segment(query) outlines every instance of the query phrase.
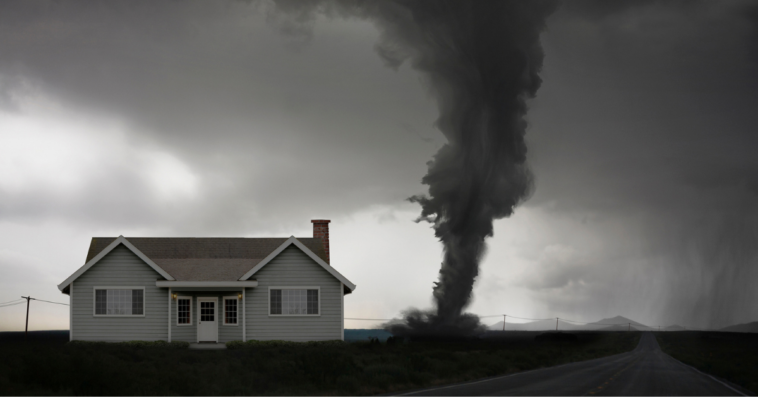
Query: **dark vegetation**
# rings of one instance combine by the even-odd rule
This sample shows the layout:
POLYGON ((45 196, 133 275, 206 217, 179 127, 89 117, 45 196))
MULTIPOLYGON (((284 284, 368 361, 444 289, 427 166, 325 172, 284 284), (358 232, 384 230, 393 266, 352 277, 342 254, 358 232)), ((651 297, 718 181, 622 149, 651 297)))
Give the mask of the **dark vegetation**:
POLYGON ((0 393, 7 395, 39 395, 62 394, 93 395, 237 395, 276 394, 280 395, 327 394, 370 394, 391 392, 482 378, 595 358, 630 351, 638 342, 640 333, 574 333, 575 337, 542 337, 535 341, 536 332, 506 332, 489 332, 484 338, 474 340, 411 342, 392 337, 383 343, 376 339, 364 342, 321 342, 297 343, 276 341, 268 342, 230 342, 227 350, 203 351, 186 349, 180 344, 133 342, 125 343, 67 342, 67 336, 31 332, 29 342, 23 342, 23 333, 0 333, 0 393))
POLYGON ((750 333, 739 333, 692 331, 684 331, 682 332, 662 332, 656 333, 656 337, 662 350, 673 357, 706 373, 722 378, 751 391, 751 392, 758 395, 758 334, 750 333))

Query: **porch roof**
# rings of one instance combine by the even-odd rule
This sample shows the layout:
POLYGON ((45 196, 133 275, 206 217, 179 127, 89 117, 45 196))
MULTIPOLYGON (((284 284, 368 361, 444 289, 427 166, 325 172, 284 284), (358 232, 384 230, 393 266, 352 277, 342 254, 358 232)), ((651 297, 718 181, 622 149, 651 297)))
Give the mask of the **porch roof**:
POLYGON ((227 291, 238 291, 247 288, 257 287, 259 283, 255 280, 237 281, 175 281, 159 280, 155 282, 157 287, 169 287, 177 291, 227 291))

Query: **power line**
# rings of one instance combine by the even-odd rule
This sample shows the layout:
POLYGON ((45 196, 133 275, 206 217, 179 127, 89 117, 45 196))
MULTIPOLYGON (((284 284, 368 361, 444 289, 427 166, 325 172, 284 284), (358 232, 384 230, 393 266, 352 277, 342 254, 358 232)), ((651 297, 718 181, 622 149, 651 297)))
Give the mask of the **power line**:
MULTIPOLYGON (((477 316, 480 318, 488 318, 506 316, 512 318, 523 320, 534 321, 551 321, 557 318, 554 317, 552 318, 543 318, 539 319, 531 318, 526 318, 509 315, 488 315, 486 316, 477 316)), ((580 324, 586 324, 609 325, 617 325, 622 324, 610 323, 584 322, 580 322, 558 318, 558 319, 562 321, 580 324)), ((347 320, 355 320, 378 321, 390 321, 395 319, 387 319, 365 318, 344 318, 347 320)))
POLYGON ((12 304, 0 305, 0 308, 7 307, 15 306, 21 304, 25 303, 24 301, 20 301, 12 304))
POLYGON ((0 305, 7 304, 5 303, 18 302, 23 301, 23 299, 16 299, 16 300, 5 302, 0 303, 0 305))
POLYGON ((556 318, 544 318, 540 319, 528 318, 519 317, 510 315, 506 315, 509 317, 523 320, 538 321, 546 321, 550 320, 551 321, 556 318))
MULTIPOLYGON (((5 307, 15 306, 16 305, 25 303, 26 299, 21 299, 21 300, 11 303, 0 304, 0 308, 5 307)), ((30 299, 36 301, 49 303, 69 306, 69 304, 62 303, 43 300, 33 298, 30 299)))
POLYGON ((69 304, 62 303, 49 301, 37 299, 33 299, 41 302, 51 303, 55 304, 64 305, 68 306, 69 304))
POLYGON ((32 300, 36 300, 42 302, 50 303, 54 304, 67 305, 62 303, 43 300, 38 300, 40 299, 33 298, 30 296, 22 296, 23 299, 26 300, 27 308, 26 315, 25 336, 25 341, 27 340, 28 330, 29 313, 30 307, 30 301, 32 300))
MULTIPOLYGON (((623 323, 609 323, 589 322, 581 322, 569 320, 561 318, 560 320, 567 322, 578 324, 582 324, 589 325, 587 324, 598 325, 623 325, 623 323)), ((628 322, 626 323, 629 325, 632 323, 628 322)), ((653 327, 646 326, 644 327, 651 328, 653 327)), ((636 325, 636 326, 640 326, 641 324, 640 325, 636 325)))
POLYGON ((27 297, 21 296, 26 300, 27 306, 26 317, 25 336, 25 341, 27 341, 28 331, 28 324, 29 314, 30 304, 30 300, 37 300, 29 296, 25 296, 27 297))

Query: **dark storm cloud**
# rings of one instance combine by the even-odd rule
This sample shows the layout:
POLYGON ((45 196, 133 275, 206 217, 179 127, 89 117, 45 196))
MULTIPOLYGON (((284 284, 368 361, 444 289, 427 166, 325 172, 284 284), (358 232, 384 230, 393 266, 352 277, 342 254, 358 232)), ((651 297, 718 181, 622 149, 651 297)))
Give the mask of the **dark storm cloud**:
POLYGON ((612 1, 596 0, 577 0, 575 1, 567 1, 562 3, 562 7, 565 12, 578 15, 582 17, 596 20, 606 18, 618 14, 628 12, 634 9, 642 8, 654 5, 663 5, 667 7, 672 7, 681 8, 697 4, 699 0, 616 0, 612 1))
MULTIPOLYGON (((294 50, 265 20, 274 17, 257 2, 119 2, 99 3, 40 1, 36 2, 2 2, 0 13, 0 106, 18 111, 17 101, 38 92, 81 114, 109 115, 122 123, 130 136, 129 143, 152 150, 169 152, 190 166, 203 185, 194 207, 201 203, 204 211, 174 206, 176 218, 197 222, 192 229, 242 232, 272 223, 272 214, 289 214, 282 221, 289 227, 313 216, 339 216, 367 205, 394 203, 420 190, 417 182, 425 169, 417 155, 428 156, 438 143, 429 143, 396 127, 401 123, 411 126, 425 136, 434 136, 430 117, 419 124, 419 115, 431 108, 419 88, 409 95, 403 88, 418 83, 409 73, 386 70, 371 49, 376 33, 372 26, 341 25, 342 31, 319 30, 325 39, 294 50), (191 217, 179 215, 180 211, 195 211, 191 217)), ((115 196, 101 190, 101 196, 72 198, 66 210, 72 218, 106 216, 91 213, 100 205, 91 200, 129 201, 145 213, 143 217, 130 217, 135 223, 154 222, 149 195, 136 193, 143 189, 131 189, 133 197, 115 196)), ((3 202, 18 217, 37 217, 61 204, 59 199, 34 208, 18 195, 6 192, 3 202)), ((28 191, 25 196, 50 201, 54 195, 28 191)), ((129 177, 129 167, 113 178, 129 177)))
MULTIPOLYGON (((744 242, 756 234, 758 205, 754 189, 758 163, 752 149, 757 146, 758 92, 755 4, 748 2, 703 2, 680 4, 653 2, 623 6, 616 3, 609 10, 592 2, 572 2, 573 7, 563 8, 549 20, 545 43, 546 59, 543 90, 534 103, 533 130, 528 136, 537 183, 536 194, 526 206, 548 209, 557 215, 576 214, 577 219, 589 216, 595 221, 579 227, 603 233, 611 219, 624 223, 629 231, 625 246, 636 246, 636 255, 619 257, 612 251, 620 246, 614 243, 594 254, 593 264, 613 269, 589 280, 597 286, 618 284, 623 277, 625 288, 595 293, 582 302, 597 307, 623 296, 645 295, 656 299, 635 298, 653 317, 699 326, 715 326, 755 318, 757 308, 753 303, 758 297, 751 286, 758 260, 754 249, 744 242)), ((560 305, 553 295, 543 295, 547 301, 560 305)))

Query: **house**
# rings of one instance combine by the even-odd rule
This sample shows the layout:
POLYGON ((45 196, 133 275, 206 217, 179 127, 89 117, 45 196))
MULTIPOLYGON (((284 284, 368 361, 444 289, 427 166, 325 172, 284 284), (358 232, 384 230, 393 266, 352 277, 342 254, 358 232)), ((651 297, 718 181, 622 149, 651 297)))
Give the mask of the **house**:
POLYGON ((357 287, 329 264, 329 220, 313 220, 314 238, 124 238, 93 238, 84 265, 57 287, 70 297, 70 340, 110 341, 155 340, 222 343, 233 340, 279 340, 302 341, 344 339, 344 297, 357 287))

